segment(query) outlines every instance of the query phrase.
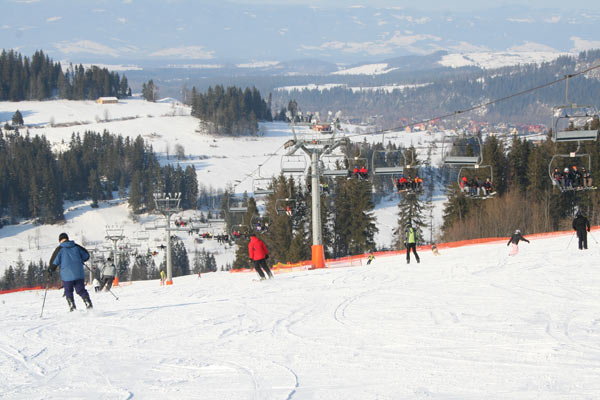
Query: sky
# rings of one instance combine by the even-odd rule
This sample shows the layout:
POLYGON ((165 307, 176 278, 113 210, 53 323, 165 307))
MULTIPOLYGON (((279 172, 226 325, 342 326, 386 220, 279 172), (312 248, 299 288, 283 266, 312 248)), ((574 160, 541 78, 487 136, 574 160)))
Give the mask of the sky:
POLYGON ((41 48, 57 59, 101 63, 157 61, 167 64, 180 60, 220 63, 226 62, 247 63, 318 58, 334 63, 374 62, 405 55, 428 54, 438 51, 459 52, 532 51, 573 52, 600 47, 600 7, 586 0, 575 0, 564 4, 556 0, 534 0, 524 5, 509 1, 490 2, 425 0, 417 2, 382 0, 354 0, 345 2, 338 0, 289 0, 285 1, 263 0, 198 1, 186 0, 88 0, 81 2, 70 0, 0 0, 3 6, 0 15, 0 48, 15 49, 28 55, 41 48))

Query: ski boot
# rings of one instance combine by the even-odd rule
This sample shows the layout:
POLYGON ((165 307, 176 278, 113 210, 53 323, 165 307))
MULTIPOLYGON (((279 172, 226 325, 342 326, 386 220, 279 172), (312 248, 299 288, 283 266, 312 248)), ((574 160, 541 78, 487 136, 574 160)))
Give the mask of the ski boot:
POLYGON ((84 303, 86 307, 86 309, 92 309, 93 307, 91 300, 89 297, 85 297, 87 298, 83 298, 84 303))
POLYGON ((76 310, 76 306, 74 300, 74 299, 67 298, 67 300, 69 307, 69 311, 71 312, 75 310, 76 310))

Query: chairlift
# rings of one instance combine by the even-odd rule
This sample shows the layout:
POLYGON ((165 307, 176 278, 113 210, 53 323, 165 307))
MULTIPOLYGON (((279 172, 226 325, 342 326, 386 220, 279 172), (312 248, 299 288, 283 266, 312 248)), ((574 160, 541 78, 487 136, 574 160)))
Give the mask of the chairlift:
POLYGON ((493 171, 493 167, 490 165, 477 165, 473 166, 462 166, 459 170, 457 178, 457 183, 461 189, 461 190, 466 189, 462 181, 465 176, 468 182, 470 178, 485 176, 484 180, 481 180, 482 186, 489 180, 492 186, 491 193, 485 193, 485 189, 482 189, 484 193, 483 195, 479 195, 479 187, 476 194, 468 193, 469 194, 468 198, 486 199, 491 197, 496 194, 496 193, 493 187, 494 182, 493 171), (480 172, 486 172, 485 174, 479 173, 480 172))
POLYGON ((474 166, 482 164, 482 144, 480 138, 474 135, 468 135, 464 137, 455 138, 450 144, 445 135, 443 140, 442 149, 442 160, 444 165, 451 166, 474 166), (475 154, 471 155, 466 154, 466 148, 469 144, 470 139, 476 141, 474 148, 475 154), (458 140, 464 142, 464 144, 458 144, 458 140))
POLYGON ((593 141, 597 140, 598 134, 598 128, 592 129, 592 125, 597 125, 599 120, 599 115, 597 110, 594 106, 570 104, 570 105, 553 107, 553 127, 551 140, 555 142, 582 141, 593 141))
POLYGON ((596 141, 598 136, 599 114, 596 107, 588 105, 578 105, 569 101, 569 80, 571 76, 567 75, 565 81, 565 105, 559 106, 553 108, 553 126, 552 140, 555 142, 577 141, 578 143, 582 141, 596 141))
POLYGON ((282 199, 277 199, 275 204, 276 212, 281 215, 286 215, 291 216, 296 205, 296 200, 292 198, 286 198, 282 199))
POLYGON ((404 171, 404 166, 402 150, 377 150, 373 152, 371 164, 371 172, 375 175, 401 175, 404 171))
POLYGON ((251 226, 254 231, 262 233, 267 232, 271 224, 271 220, 268 216, 254 215, 251 221, 251 226))
POLYGON ((348 176, 348 172, 347 161, 345 156, 341 154, 325 154, 321 157, 322 169, 321 174, 326 177, 344 177, 348 176))
POLYGON ((285 174, 304 174, 307 169, 307 163, 305 155, 299 155, 291 154, 289 155, 283 155, 281 161, 281 172, 285 174))
POLYGON ((548 171, 552 184, 562 192, 567 192, 575 190, 593 190, 597 188, 587 183, 583 176, 581 176, 581 182, 572 182, 572 176, 567 180, 557 180, 554 175, 556 168, 562 177, 565 168, 569 170, 566 172, 573 173, 572 167, 576 167, 580 174, 582 174, 585 168, 587 173, 591 173, 592 169, 591 158, 591 154, 580 154, 576 151, 568 154, 554 154, 549 164, 548 171), (580 163, 576 161, 580 159, 580 163))
POLYGON ((243 224, 235 224, 237 225, 232 225, 231 230, 231 237, 235 240, 247 237, 249 235, 250 231, 249 227, 247 225, 243 224))
POLYGON ((243 213, 247 212, 248 209, 247 204, 247 200, 244 199, 239 196, 234 195, 236 194, 231 194, 228 198, 228 209, 230 213, 243 213))
POLYGON ((274 191, 272 185, 272 178, 255 178, 252 185, 253 189, 254 196, 274 194, 274 191))

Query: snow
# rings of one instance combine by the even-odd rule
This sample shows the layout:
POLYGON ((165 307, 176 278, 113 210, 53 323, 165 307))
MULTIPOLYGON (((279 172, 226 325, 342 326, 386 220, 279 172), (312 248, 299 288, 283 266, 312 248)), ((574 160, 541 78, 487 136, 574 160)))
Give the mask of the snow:
POLYGON ((459 54, 460 53, 444 55, 439 62, 442 66, 456 68, 468 66, 474 66, 486 69, 491 69, 522 64, 529 64, 534 63, 539 64, 552 61, 559 57, 568 54, 555 51, 525 51, 521 52, 478 52, 459 54))
POLYGON ((107 293, 90 293, 96 309, 69 313, 60 291, 49 290, 41 319, 42 290, 0 296, 0 375, 0 394, 3 399, 61 399, 65 398, 142 399, 441 399, 585 399, 598 398, 600 365, 599 278, 597 272, 598 248, 579 252, 568 235, 521 244, 518 256, 508 257, 505 242, 442 250, 439 257, 423 250, 420 264, 406 264, 402 256, 377 257, 371 266, 364 266, 277 274, 273 281, 254 282, 255 273, 216 273, 176 278, 172 287, 161 287, 157 281, 139 282, 113 289, 119 300, 107 293))
POLYGON ((388 63, 377 63, 375 64, 367 64, 337 71, 332 73, 334 75, 376 75, 385 74, 397 69, 398 68, 390 68, 388 63))
MULTIPOLYGON (((261 137, 216 137, 198 130, 198 120, 190 116, 190 108, 167 98, 154 104, 135 98, 121 101, 117 104, 100 105, 93 101, 56 101, 0 102, 0 124, 11 119, 16 109, 20 110, 31 135, 45 135, 56 150, 65 150, 74 131, 82 134, 88 130, 101 132, 105 129, 112 133, 132 137, 142 136, 153 148, 162 164, 173 163, 185 168, 189 165, 196 169, 199 184, 216 189, 225 189, 227 185, 235 185, 235 193, 251 192, 254 178, 269 178, 280 173, 284 143, 292 137, 292 131, 286 123, 273 123, 261 124, 261 137), (179 161, 173 156, 176 144, 183 146, 187 158, 179 161), (49 125, 54 119, 54 126, 49 125)), ((35 225, 30 221, 0 229, 0 249, 4 251, 0 261, 0 274, 10 265, 14 266, 20 256, 26 264, 30 261, 47 260, 57 243, 58 234, 64 231, 77 241, 102 242, 106 234, 105 227, 109 224, 119 224, 129 236, 153 223, 153 217, 143 215, 140 223, 132 221, 126 202, 100 202, 100 209, 92 209, 87 202, 65 204, 66 225, 35 225)), ((441 143, 442 133, 412 132, 387 132, 384 141, 407 147, 412 144, 418 147, 419 159, 425 159, 429 142, 441 143)), ((375 238, 378 247, 390 247, 392 239, 386 226, 396 226, 398 196, 378 205, 375 211, 380 231, 375 238)), ((232 261, 232 252, 206 242, 198 247, 189 236, 182 234, 189 253, 196 247, 218 252, 216 257, 219 267, 232 261)), ((150 244, 143 246, 141 250, 154 249, 162 243, 162 233, 151 234, 150 244)), ((382 136, 352 136, 353 141, 381 142, 382 136)), ((344 125, 346 132, 352 135, 370 128, 344 125)), ((299 135, 314 135, 313 130, 296 128, 299 135)), ((432 165, 439 165, 441 146, 434 155, 432 165)), ((436 210, 443 207, 444 196, 435 199, 436 210)), ((214 233, 222 233, 224 228, 216 225, 214 233)), ((156 259, 157 263, 162 262, 162 252, 156 259)), ((441 220, 436 218, 435 233, 441 220)), ((429 229, 424 232, 429 238, 429 229)))

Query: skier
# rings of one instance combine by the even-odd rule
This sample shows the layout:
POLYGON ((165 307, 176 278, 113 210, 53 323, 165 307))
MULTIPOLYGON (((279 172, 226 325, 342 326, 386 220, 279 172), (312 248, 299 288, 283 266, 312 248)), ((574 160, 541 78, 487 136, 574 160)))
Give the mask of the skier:
POLYGON ((512 256, 516 255, 518 252, 518 244, 520 240, 522 240, 528 243, 530 243, 530 241, 523 237, 520 230, 518 229, 517 229, 508 241, 507 246, 511 245, 511 249, 510 250, 509 255, 512 256))
POLYGON ((84 277, 84 262, 88 260, 90 256, 86 249, 70 240, 66 233, 59 234, 59 245, 55 250, 51 257, 48 270, 50 275, 60 266, 60 275, 64 289, 64 296, 67 300, 70 311, 74 311, 76 307, 73 294, 74 289, 83 300, 88 309, 93 307, 90 299, 89 294, 85 288, 84 277))
POLYGON ((273 279, 273 275, 266 263, 266 259, 268 259, 268 250, 264 242, 257 237, 253 232, 250 236, 250 241, 248 245, 248 249, 249 257, 252 261, 256 270, 260 277, 260 280, 265 280, 267 275, 269 279, 273 279))
POLYGON ((416 251, 417 233, 410 223, 406 226, 405 235, 405 242, 404 242, 406 249, 406 254, 407 264, 411 263, 410 262, 410 252, 412 248, 412 250, 417 261, 417 263, 420 263, 420 258, 416 251))
POLYGON ((435 256, 439 256, 440 254, 436 244, 433 244, 431 248, 432 252, 435 256))
POLYGON ((368 257, 367 261, 367 265, 371 265, 370 264, 375 258, 373 254, 371 253, 368 257))
POLYGON ((100 283, 97 278, 94 277, 92 284, 96 293, 100 291, 100 283))
POLYGON ((110 291, 116 272, 116 268, 111 257, 108 257, 105 264, 102 269, 101 273, 102 273, 101 285, 99 290, 102 291, 103 288, 106 287, 106 291, 110 291))
POLYGON ((166 279, 166 275, 164 271, 164 270, 161 269, 160 272, 160 286, 165 285, 166 279))
POLYGON ((578 210, 576 217, 573 221, 572 226, 576 232, 579 240, 578 242, 580 250, 587 249, 587 232, 590 232, 590 225, 589 220, 578 210))

